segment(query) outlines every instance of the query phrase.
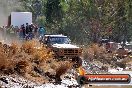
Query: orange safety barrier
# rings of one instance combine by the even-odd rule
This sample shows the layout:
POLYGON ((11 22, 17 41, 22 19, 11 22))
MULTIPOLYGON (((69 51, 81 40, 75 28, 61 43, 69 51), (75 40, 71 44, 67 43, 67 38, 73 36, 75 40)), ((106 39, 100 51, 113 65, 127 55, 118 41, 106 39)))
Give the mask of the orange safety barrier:
POLYGON ((86 73, 85 69, 84 69, 81 67, 78 68, 79 74, 84 76, 86 73))

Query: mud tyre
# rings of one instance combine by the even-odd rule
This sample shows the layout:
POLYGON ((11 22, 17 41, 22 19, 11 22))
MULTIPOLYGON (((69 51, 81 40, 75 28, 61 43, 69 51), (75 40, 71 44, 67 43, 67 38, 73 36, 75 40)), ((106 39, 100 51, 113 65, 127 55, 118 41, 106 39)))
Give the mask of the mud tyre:
POLYGON ((83 76, 79 76, 77 79, 77 83, 80 85, 82 85, 86 84, 86 78, 83 76))
POLYGON ((73 67, 77 68, 81 66, 82 66, 82 59, 79 57, 74 57, 76 58, 72 58, 72 62, 74 62, 74 63, 73 67))

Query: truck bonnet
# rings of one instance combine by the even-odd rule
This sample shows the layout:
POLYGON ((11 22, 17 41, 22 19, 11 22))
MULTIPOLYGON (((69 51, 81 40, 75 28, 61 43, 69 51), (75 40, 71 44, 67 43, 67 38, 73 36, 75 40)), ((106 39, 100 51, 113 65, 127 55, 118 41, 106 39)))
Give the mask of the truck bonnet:
POLYGON ((58 48, 80 48, 76 46, 71 44, 54 44, 51 46, 58 48))

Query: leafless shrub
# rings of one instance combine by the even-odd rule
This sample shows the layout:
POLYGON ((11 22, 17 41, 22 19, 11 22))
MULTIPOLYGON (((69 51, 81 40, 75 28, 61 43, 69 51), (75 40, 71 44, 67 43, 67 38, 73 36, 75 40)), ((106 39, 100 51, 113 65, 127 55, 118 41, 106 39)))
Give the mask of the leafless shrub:
POLYGON ((116 65, 121 68, 126 68, 126 63, 122 62, 117 62, 116 65))
POLYGON ((16 63, 15 68, 16 71, 20 74, 24 75, 25 74, 27 70, 26 70, 28 66, 29 66, 28 61, 18 61, 20 62, 16 63))
POLYGON ((21 51, 24 51, 25 53, 32 54, 35 52, 35 42, 33 41, 26 41, 23 45, 22 43, 21 51))
POLYGON ((10 51, 13 55, 17 53, 19 51, 19 47, 17 43, 12 43, 10 47, 10 51))
POLYGON ((107 53, 106 52, 106 50, 102 47, 101 47, 97 44, 93 44, 89 46, 84 48, 83 51, 84 49, 83 53, 84 51, 83 56, 85 60, 88 60, 93 61, 91 60, 96 59, 103 58, 103 54, 107 53))
POLYGON ((49 53, 48 49, 45 47, 41 47, 37 49, 33 56, 36 58, 33 58, 41 62, 44 62, 52 58, 53 58, 52 52, 49 53))
POLYGON ((56 78, 60 78, 60 76, 66 73, 69 68, 70 70, 71 64, 72 63, 67 62, 63 62, 62 64, 61 62, 59 66, 56 70, 56 78))
POLYGON ((28 41, 26 42, 20 46, 19 47, 17 43, 12 43, 11 46, 7 45, 0 44, 0 72, 6 73, 7 74, 18 73, 18 74, 31 79, 36 80, 38 79, 43 80, 43 78, 42 76, 43 72, 49 72, 51 76, 52 75, 53 75, 57 78, 60 78, 60 76, 66 73, 68 69, 70 69, 72 67, 72 63, 71 63, 68 61, 58 61, 54 59, 53 58, 53 53, 44 46, 42 46, 36 47, 35 41, 28 41), (34 71, 34 68, 35 66, 41 69, 42 70, 42 75, 40 71, 40 75, 37 71, 34 71))
POLYGON ((12 74, 14 72, 13 69, 14 64, 13 63, 10 58, 8 58, 4 52, 1 51, 3 50, 0 46, 0 71, 5 73, 8 74, 12 74))

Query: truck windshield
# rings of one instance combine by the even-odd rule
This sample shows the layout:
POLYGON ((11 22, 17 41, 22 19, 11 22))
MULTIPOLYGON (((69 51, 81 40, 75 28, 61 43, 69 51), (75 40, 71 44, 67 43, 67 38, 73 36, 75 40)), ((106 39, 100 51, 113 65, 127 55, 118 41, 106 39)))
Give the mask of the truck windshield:
POLYGON ((70 39, 66 37, 50 37, 50 40, 49 40, 51 44, 69 44, 70 43, 70 39))

